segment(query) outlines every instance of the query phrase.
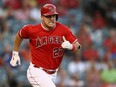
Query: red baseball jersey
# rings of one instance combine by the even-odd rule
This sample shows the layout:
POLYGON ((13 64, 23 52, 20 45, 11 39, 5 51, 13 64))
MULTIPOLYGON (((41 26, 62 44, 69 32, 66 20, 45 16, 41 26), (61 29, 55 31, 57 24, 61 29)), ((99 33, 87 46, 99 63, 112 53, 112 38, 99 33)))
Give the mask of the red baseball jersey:
POLYGON ((66 39, 71 43, 75 42, 76 41, 77 41, 76 37, 73 35, 69 28, 62 24, 58 22, 56 22, 56 24, 55 28, 50 31, 48 31, 43 28, 42 23, 35 25, 26 25, 21 29, 19 30, 18 35, 23 39, 29 39, 30 45, 31 54, 32 58, 32 63, 36 65, 37 66, 38 66, 48 69, 57 69, 59 66, 63 58, 64 53, 64 49, 61 46, 61 44, 63 41, 62 37, 65 36, 66 39))

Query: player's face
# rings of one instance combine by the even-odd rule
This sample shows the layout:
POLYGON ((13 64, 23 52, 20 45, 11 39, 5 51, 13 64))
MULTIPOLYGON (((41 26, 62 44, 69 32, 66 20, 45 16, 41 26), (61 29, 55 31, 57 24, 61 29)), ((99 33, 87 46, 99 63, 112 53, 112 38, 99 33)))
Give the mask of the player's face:
POLYGON ((47 16, 42 16, 42 20, 43 26, 49 30, 53 29, 56 25, 56 15, 51 15, 47 16))

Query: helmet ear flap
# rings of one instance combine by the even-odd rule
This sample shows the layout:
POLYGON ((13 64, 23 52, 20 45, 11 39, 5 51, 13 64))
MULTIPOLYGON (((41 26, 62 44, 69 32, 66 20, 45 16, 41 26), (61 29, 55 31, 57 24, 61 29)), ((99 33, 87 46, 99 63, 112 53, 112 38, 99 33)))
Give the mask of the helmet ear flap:
POLYGON ((56 22, 58 19, 58 15, 56 13, 56 22))

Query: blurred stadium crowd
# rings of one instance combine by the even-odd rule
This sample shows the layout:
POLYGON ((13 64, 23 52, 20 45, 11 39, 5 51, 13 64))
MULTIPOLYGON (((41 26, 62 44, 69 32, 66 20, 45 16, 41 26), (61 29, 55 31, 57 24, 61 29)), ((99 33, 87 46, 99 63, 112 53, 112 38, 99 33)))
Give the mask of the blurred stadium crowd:
POLYGON ((73 53, 67 50, 65 51, 65 55, 58 73, 56 84, 57 84, 57 87, 116 87, 116 0, 0 0, 0 87, 31 87, 27 79, 26 75, 26 71, 29 65, 29 62, 31 58, 30 53, 29 47, 28 40, 25 40, 22 44, 20 50, 21 62, 22 60, 22 65, 17 67, 11 67, 9 63, 11 56, 13 48, 13 44, 16 33, 23 25, 28 24, 36 24, 41 22, 40 13, 40 8, 43 4, 47 3, 51 3, 55 4, 58 9, 59 15, 59 22, 60 22, 68 26, 74 34, 75 34, 82 46, 82 47, 81 51, 77 53, 73 53))

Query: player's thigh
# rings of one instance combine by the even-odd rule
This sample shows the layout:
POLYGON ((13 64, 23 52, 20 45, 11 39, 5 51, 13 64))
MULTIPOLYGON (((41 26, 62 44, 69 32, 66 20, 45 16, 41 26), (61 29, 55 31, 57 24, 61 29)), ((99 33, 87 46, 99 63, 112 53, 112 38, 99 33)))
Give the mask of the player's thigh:
POLYGON ((29 68, 27 71, 27 77, 29 81, 33 87, 56 87, 51 78, 49 78, 49 75, 42 70, 37 68, 29 68))

